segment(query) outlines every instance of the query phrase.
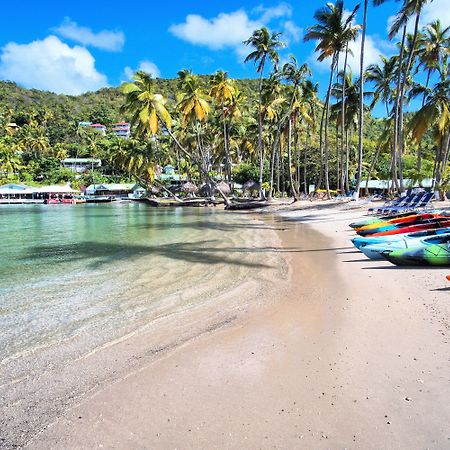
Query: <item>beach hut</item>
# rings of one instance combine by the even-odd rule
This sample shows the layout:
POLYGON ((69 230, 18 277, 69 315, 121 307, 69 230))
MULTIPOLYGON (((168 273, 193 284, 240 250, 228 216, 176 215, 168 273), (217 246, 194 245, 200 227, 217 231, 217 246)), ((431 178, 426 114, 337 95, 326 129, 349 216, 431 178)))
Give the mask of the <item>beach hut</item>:
POLYGON ((196 185, 191 182, 186 182, 181 185, 181 191, 185 192, 188 194, 193 194, 198 192, 199 190, 199 189, 196 185))
POLYGON ((251 193, 252 194, 256 192, 259 192, 260 188, 260 184, 251 180, 250 180, 243 184, 243 191, 246 192, 246 191, 251 193))
POLYGON ((216 186, 216 191, 219 192, 218 189, 220 189, 224 195, 228 195, 231 193, 231 189, 229 185, 229 184, 224 181, 220 181, 216 186))

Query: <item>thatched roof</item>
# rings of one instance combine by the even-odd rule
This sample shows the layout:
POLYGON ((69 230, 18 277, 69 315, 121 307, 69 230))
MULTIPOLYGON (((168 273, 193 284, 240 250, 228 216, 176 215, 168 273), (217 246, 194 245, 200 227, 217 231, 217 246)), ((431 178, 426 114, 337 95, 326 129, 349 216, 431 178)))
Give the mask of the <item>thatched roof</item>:
POLYGON ((230 186, 224 181, 219 181, 221 182, 217 183, 216 188, 219 188, 222 192, 222 193, 226 195, 230 194, 231 190, 230 186))
POLYGON ((199 188, 197 186, 190 182, 187 182, 183 184, 182 183, 181 190, 187 193, 194 193, 198 192, 199 188))
POLYGON ((147 192, 150 194, 156 195, 160 193, 160 190, 156 187, 152 185, 148 187, 147 188, 147 192))

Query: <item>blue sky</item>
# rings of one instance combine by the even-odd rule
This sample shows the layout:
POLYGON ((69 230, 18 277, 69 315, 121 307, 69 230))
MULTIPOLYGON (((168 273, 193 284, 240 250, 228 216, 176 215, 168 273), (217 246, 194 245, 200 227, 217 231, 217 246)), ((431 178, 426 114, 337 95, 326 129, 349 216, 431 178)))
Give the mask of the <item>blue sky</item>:
MULTIPOLYGON (((219 69, 227 70, 233 78, 255 77, 254 67, 251 63, 243 65, 243 56, 249 51, 241 43, 256 27, 265 25, 272 30, 282 31, 289 46, 282 52, 282 61, 292 52, 300 62, 308 62, 323 89, 327 81, 327 65, 316 64, 313 43, 304 43, 302 38, 307 27, 314 23, 313 13, 323 3, 311 0, 285 2, 271 1, 178 1, 166 2, 158 1, 132 2, 98 1, 94 3, 67 0, 60 2, 42 0, 38 2, 28 0, 20 3, 8 2, 2 6, 2 23, 0 29, 0 78, 15 81, 24 86, 64 93, 75 94, 105 86, 115 86, 126 80, 135 69, 142 68, 162 77, 171 78, 182 68, 190 68, 196 73, 211 73, 219 69)), ((368 64, 376 62, 379 54, 392 55, 393 49, 386 35, 389 18, 395 14, 400 4, 392 1, 377 8, 370 7, 366 55, 368 64)), ((450 24, 448 0, 435 0, 424 11, 424 21, 440 18, 446 26, 450 24)), ((357 42, 354 46, 355 57, 351 62, 355 74, 358 69, 357 60, 359 53, 357 42)), ((351 10, 357 1, 347 1, 344 8, 351 10)), ((362 9, 356 22, 362 20, 362 9)))

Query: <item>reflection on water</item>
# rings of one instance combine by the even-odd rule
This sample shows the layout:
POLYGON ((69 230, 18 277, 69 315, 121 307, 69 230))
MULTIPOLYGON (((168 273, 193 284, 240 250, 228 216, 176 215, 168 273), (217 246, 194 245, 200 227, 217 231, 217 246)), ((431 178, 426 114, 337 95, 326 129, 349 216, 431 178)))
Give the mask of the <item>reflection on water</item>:
POLYGON ((257 254, 255 229, 265 228, 263 224, 249 223, 249 219, 211 208, 173 209, 153 209, 138 203, 118 203, 103 205, 24 205, 2 206, 0 210, 0 227, 2 234, 0 269, 0 353, 4 362, 40 348, 46 348, 89 335, 91 346, 98 345, 160 316, 171 313, 186 302, 196 302, 213 295, 215 290, 222 290, 245 271, 255 271, 270 266, 266 258, 257 254), (217 285, 206 283, 202 292, 199 285, 212 279, 219 269, 222 275, 217 285), (195 295, 195 288, 203 293, 195 295))

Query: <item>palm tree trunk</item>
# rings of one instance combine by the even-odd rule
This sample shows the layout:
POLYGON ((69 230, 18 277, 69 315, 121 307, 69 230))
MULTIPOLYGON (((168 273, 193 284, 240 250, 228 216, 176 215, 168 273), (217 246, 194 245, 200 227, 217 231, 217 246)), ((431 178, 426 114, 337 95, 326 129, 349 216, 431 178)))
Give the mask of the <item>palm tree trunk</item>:
POLYGON ((309 143, 310 131, 309 125, 308 125, 305 139, 304 158, 304 175, 303 179, 304 187, 304 191, 305 195, 309 195, 309 190, 307 184, 307 152, 309 143))
POLYGON ((364 0, 364 7, 363 22, 361 40, 360 65, 360 78, 359 101, 359 112, 358 135, 358 160, 357 177, 354 196, 352 197, 356 200, 358 200, 362 174, 363 152, 363 137, 364 115, 364 78, 365 80, 364 71, 364 56, 367 21, 368 0, 364 0))
POLYGON ((259 80, 258 97, 258 135, 259 157, 259 161, 260 165, 259 170, 260 197, 262 200, 264 197, 262 185, 263 175, 263 154, 264 154, 263 150, 262 127, 262 113, 261 109, 262 103, 262 84, 264 68, 264 57, 261 64, 261 71, 259 80))
POLYGON ((397 157, 399 146, 399 120, 400 116, 399 112, 400 108, 401 86, 401 78, 403 62, 404 48, 406 36, 406 26, 404 26, 403 31, 400 54, 399 58, 397 72, 397 81, 395 101, 394 110, 394 135, 392 151, 391 156, 392 179, 394 184, 397 191, 400 191, 400 188, 398 184, 397 165, 397 157))
POLYGON ((330 109, 330 103, 331 91, 335 69, 337 65, 337 56, 336 53, 333 57, 331 66, 329 84, 326 97, 325 110, 325 121, 324 126, 325 130, 324 135, 324 170, 325 186, 327 198, 330 198, 329 177, 329 164, 328 160, 329 154, 328 150, 329 148, 328 132, 330 109))
POLYGON ((224 103, 222 101, 222 111, 223 123, 224 145, 226 168, 225 173, 227 178, 230 183, 231 181, 231 170, 229 154, 228 145, 228 140, 227 125, 225 111, 224 107, 224 103))
POLYGON ((344 156, 345 134, 345 111, 346 103, 345 99, 346 89, 346 72, 348 56, 348 41, 346 44, 345 57, 343 71, 342 91, 341 108, 341 147, 340 151, 341 151, 340 159, 341 165, 340 184, 343 194, 344 190, 345 181, 344 178, 344 156))
POLYGON ((288 161, 289 179, 291 191, 294 199, 294 202, 299 200, 298 196, 294 182, 292 172, 292 163, 291 152, 292 124, 292 120, 293 119, 289 118, 288 123, 288 161))

